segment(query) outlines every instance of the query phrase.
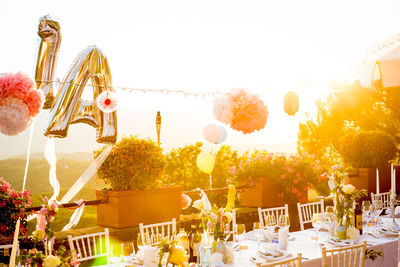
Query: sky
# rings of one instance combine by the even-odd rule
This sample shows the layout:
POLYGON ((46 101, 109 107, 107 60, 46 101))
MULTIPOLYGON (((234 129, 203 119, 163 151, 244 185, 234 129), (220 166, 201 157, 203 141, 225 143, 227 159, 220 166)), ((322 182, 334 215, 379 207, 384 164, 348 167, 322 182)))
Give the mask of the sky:
MULTIPOLYGON (((269 115, 265 128, 261 131, 246 135, 226 127, 228 134, 225 144, 238 148, 249 146, 263 148, 277 152, 295 152, 299 122, 306 121, 306 114, 315 115, 315 101, 329 93, 332 84, 339 82, 350 82, 357 78, 361 61, 365 58, 365 51, 374 44, 399 32, 400 1, 300 1, 296 0, 246 1, 101 1, 13 1, 3 0, 0 12, 0 23, 3 37, 0 43, 0 73, 22 71, 33 78, 39 44, 37 29, 40 17, 49 14, 58 19, 61 26, 62 39, 56 72, 56 77, 61 80, 80 51, 90 45, 97 45, 107 57, 111 70, 114 86, 142 89, 168 89, 199 93, 206 92, 227 92, 232 88, 245 88, 251 92, 259 95, 268 107, 269 115), (288 116, 283 110, 283 97, 289 91, 295 91, 300 97, 300 111, 294 116, 288 116)), ((119 138, 123 135, 135 135, 156 139, 155 114, 160 110, 163 118, 161 133, 162 147, 167 150, 197 141, 205 141, 202 134, 204 126, 210 123, 221 125, 214 117, 212 108, 214 97, 196 97, 179 94, 146 93, 118 90, 120 102, 118 112, 118 128, 119 138)), ((55 140, 57 152, 90 152, 100 146, 95 140, 95 128, 85 124, 78 124, 70 127, 67 138, 55 140)), ((29 129, 17 136, 11 137, 0 134, 0 157, 26 153, 29 134, 29 129)), ((32 152, 38 153, 43 152, 46 139, 43 135, 48 119, 48 111, 44 111, 37 117, 33 131, 32 152)), ((206 149, 218 149, 216 145, 208 144, 206 149)))

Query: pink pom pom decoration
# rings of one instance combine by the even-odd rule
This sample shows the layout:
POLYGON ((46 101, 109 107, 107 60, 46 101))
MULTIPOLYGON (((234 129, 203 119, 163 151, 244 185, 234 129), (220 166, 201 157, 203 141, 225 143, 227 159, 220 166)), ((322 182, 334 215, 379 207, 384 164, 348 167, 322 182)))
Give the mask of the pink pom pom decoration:
POLYGON ((26 129, 30 125, 32 118, 38 114, 41 108, 43 101, 43 97, 41 91, 34 89, 34 81, 27 76, 21 73, 14 74, 8 73, 0 76, 0 132, 7 135, 16 135, 26 129))
POLYGON ((118 103, 117 98, 114 92, 108 91, 104 91, 97 97, 96 102, 97 100, 97 105, 101 111, 106 113, 110 113, 116 110, 117 109, 117 105, 118 103))
POLYGON ((184 209, 185 209, 189 207, 192 201, 192 199, 187 195, 186 194, 182 193, 181 204, 181 208, 184 209))
POLYGON ((217 120, 230 125, 233 130, 241 131, 246 134, 254 132, 254 131, 263 129, 266 124, 268 116, 268 111, 267 107, 261 99, 256 95, 249 93, 243 89, 233 89, 228 97, 220 97, 214 101, 214 114, 217 120))

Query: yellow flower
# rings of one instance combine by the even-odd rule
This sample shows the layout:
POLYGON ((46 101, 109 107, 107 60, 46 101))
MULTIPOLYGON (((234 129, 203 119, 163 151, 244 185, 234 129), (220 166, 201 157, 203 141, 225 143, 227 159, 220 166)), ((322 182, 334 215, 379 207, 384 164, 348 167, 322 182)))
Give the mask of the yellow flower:
POLYGON ((45 235, 43 231, 40 229, 38 229, 34 231, 33 230, 32 235, 33 239, 39 241, 43 239, 45 235))
POLYGON ((354 193, 352 192, 356 189, 355 188, 353 185, 349 184, 345 185, 342 187, 343 192, 347 194, 349 194, 354 193))
POLYGON ((227 211, 223 214, 223 216, 226 220, 229 224, 231 222, 233 218, 233 214, 231 212, 227 211))
POLYGON ((187 260, 187 257, 186 252, 184 248, 180 246, 175 246, 172 250, 169 260, 170 263, 178 265, 184 265, 187 260))
POLYGON ((197 209, 200 210, 202 210, 204 206, 204 203, 202 199, 201 199, 194 201, 194 202, 192 206, 197 209))
POLYGON ((61 261, 58 256, 56 256, 50 255, 46 257, 44 261, 44 267, 56 267, 61 264, 61 261))

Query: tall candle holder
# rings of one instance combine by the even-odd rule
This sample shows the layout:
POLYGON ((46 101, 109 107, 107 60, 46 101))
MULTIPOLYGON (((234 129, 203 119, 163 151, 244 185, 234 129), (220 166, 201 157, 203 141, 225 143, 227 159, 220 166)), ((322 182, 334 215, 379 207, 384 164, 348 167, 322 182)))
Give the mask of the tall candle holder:
POLYGON ((398 202, 396 199, 396 195, 392 193, 390 196, 390 205, 392 220, 392 228, 399 231, 400 227, 396 222, 395 219, 395 205, 399 203, 398 202))

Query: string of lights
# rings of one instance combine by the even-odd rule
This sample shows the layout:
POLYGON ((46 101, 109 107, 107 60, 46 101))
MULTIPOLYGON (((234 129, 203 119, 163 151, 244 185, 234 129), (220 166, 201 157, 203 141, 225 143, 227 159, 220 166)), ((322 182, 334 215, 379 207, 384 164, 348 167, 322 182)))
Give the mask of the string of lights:
MULTIPOLYGON (((149 93, 156 93, 171 94, 182 94, 186 97, 187 96, 201 97, 203 98, 207 96, 228 95, 229 95, 229 93, 216 90, 212 92, 192 92, 183 90, 175 89, 142 89, 129 87, 115 86, 110 86, 116 91, 120 90, 124 91, 128 91, 130 93, 136 92, 149 93)), ((36 82, 40 82, 43 83, 48 84, 52 83, 56 85, 56 87, 66 84, 74 84, 79 86, 83 85, 84 86, 94 86, 105 87, 107 86, 98 85, 86 84, 82 84, 71 82, 62 82, 58 80, 52 81, 36 80, 36 82)))

